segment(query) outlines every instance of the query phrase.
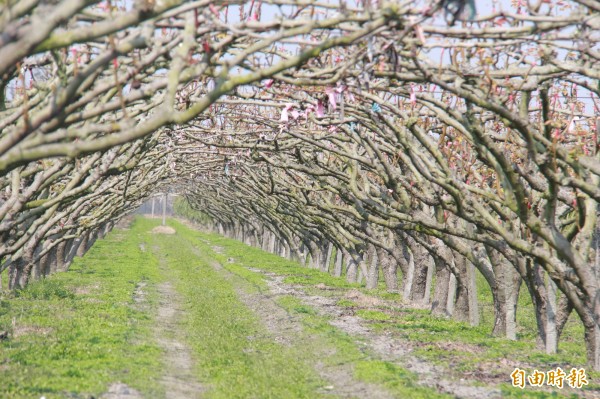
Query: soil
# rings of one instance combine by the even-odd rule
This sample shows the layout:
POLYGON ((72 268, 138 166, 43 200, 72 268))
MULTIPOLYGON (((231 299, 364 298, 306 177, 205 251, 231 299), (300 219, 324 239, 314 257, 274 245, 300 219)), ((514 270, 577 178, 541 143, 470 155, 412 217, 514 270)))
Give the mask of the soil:
POLYGON ((156 234, 164 234, 171 235, 176 234, 176 230, 173 228, 169 226, 157 226, 151 230, 151 233, 156 234))
MULTIPOLYGON (((294 286, 283 282, 284 277, 257 269, 248 268, 252 271, 261 273, 266 276, 271 295, 291 295, 297 297, 305 304, 314 308, 319 314, 331 317, 330 324, 356 338, 358 342, 370 349, 380 359, 392 362, 417 374, 420 384, 434 388, 439 392, 451 394, 458 398, 473 399, 492 399, 501 398, 501 391, 495 387, 477 386, 472 385, 481 381, 464 379, 458 380, 451 378, 449 371, 419 359, 411 355, 414 345, 405 340, 390 335, 383 332, 371 330, 366 321, 355 315, 345 307, 336 304, 341 299, 350 299, 363 305, 371 306, 382 305, 385 301, 364 294, 358 291, 350 291, 344 295, 322 296, 309 293, 301 286, 294 286)), ((329 287, 316 287, 330 292, 329 287)))
MULTIPOLYGON (((154 327, 154 332, 157 342, 163 351, 163 362, 165 366, 160 381, 164 388, 166 399, 191 399, 200 398, 205 389, 197 381, 193 371, 194 362, 190 354, 192 350, 184 344, 182 329, 178 325, 185 316, 182 310, 180 297, 174 288, 171 281, 167 281, 157 286, 159 297, 159 304, 154 327)), ((106 393, 99 397, 102 399, 143 399, 142 395, 136 390, 122 383, 118 382, 111 385, 106 393)), ((148 310, 148 305, 144 289, 148 285, 144 282, 139 282, 132 297, 136 307, 141 310, 148 310)), ((164 259, 160 259, 160 268, 165 268, 164 259)))
MULTIPOLYGON (((268 293, 250 293, 243 288, 244 280, 223 268, 218 262, 214 261, 210 265, 232 283, 240 300, 252 311, 258 316, 274 341, 286 346, 293 345, 308 348, 320 347, 323 345, 311 345, 311 337, 302 333, 302 326, 301 321, 279 306, 274 299, 277 295, 272 292, 268 293)), ((316 370, 327 383, 320 389, 327 394, 341 398, 356 398, 391 399, 393 396, 383 388, 377 385, 354 380, 352 366, 348 364, 327 365, 319 361, 315 366, 316 370)), ((322 359, 336 349, 332 348, 323 348, 314 353, 313 359, 322 359)))
MULTIPOLYGON (((384 387, 359 381, 354 378, 351 364, 328 364, 322 360, 335 353, 335 347, 326 347, 314 337, 304 332, 301 320, 278 305, 277 298, 283 295, 293 296, 322 315, 329 317, 331 325, 352 336, 370 357, 392 362, 416 374, 420 384, 451 395, 457 398, 492 399, 501 398, 501 392, 495 385, 500 382, 505 382, 507 374, 498 370, 498 364, 490 366, 480 372, 461 375, 451 368, 432 364, 415 356, 412 351, 419 348, 419 344, 380 330, 371 330, 369 322, 355 315, 353 309, 336 304, 343 299, 350 300, 362 309, 372 309, 391 313, 403 311, 397 303, 373 297, 356 290, 346 291, 320 284, 311 287, 286 284, 283 276, 252 268, 247 269, 265 276, 268 291, 260 292, 250 289, 247 281, 226 269, 216 261, 212 261, 211 266, 233 285, 240 300, 254 313, 258 316, 270 339, 282 345, 306 348, 312 352, 310 358, 318 359, 314 365, 315 369, 326 382, 321 388, 322 393, 341 398, 367 397, 377 399, 387 399, 393 397, 384 387)), ((194 363, 190 349, 184 344, 183 333, 178 324, 186 317, 182 310, 180 297, 173 286, 173 281, 166 281, 157 287, 159 298, 158 314, 154 329, 157 341, 164 352, 163 359, 166 366, 161 380, 168 399, 199 398, 205 391, 205 387, 198 383, 193 372, 194 363)), ((142 399, 140 393, 124 384, 116 382, 101 399, 142 399)), ((476 346, 452 342, 439 342, 440 346, 460 352, 481 350, 476 346)), ((136 288, 133 299, 137 307, 146 308, 145 283, 140 283, 136 288)), ((224 248, 212 247, 215 252, 222 253, 224 248)), ((160 259, 160 267, 165 268, 165 261, 160 259)), ((163 225, 153 230, 163 230, 163 225)))
MULTIPOLYGON (((194 362, 191 356, 191 349, 184 343, 183 332, 178 323, 185 318, 182 308, 180 297, 169 280, 158 285, 159 301, 158 313, 155 325, 157 340, 164 352, 163 361, 166 366, 161 382, 165 388, 167 399, 192 399, 201 397, 204 388, 197 381, 193 371, 194 362)), ((161 267, 164 267, 164 259, 161 259, 161 267)))
POLYGON ((122 383, 118 382, 113 384, 109 387, 108 392, 100 396, 100 399, 143 399, 143 396, 136 390, 122 383))

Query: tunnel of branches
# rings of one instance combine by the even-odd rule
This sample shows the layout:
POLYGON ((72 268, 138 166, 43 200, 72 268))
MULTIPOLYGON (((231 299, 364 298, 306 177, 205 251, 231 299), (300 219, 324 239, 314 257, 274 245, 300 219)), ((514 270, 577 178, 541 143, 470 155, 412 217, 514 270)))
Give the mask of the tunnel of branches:
POLYGON ((67 270, 74 256, 81 256, 119 221, 158 192, 178 193, 176 208, 206 228, 373 289, 383 282, 388 291, 400 293, 404 303, 475 325, 480 323, 475 280, 483 276, 493 295, 495 321, 492 334, 516 340, 518 295, 530 295, 536 314, 539 347, 553 354, 568 318, 576 318, 583 326, 589 364, 600 370, 600 252, 598 212, 600 197, 600 1, 590 0, 488 2, 477 9, 465 1, 320 2, 279 0, 223 3, 218 1, 8 1, 0 5, 0 261, 11 291, 53 272, 67 270))

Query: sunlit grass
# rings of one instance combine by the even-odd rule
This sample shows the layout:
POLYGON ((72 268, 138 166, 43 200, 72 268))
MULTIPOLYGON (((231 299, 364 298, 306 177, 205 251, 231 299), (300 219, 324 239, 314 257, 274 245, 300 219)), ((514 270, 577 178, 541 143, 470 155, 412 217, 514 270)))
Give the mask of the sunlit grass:
POLYGON ((116 230, 104 240, 99 240, 84 258, 75 260, 70 270, 31 284, 25 289, 0 298, 0 330, 8 330, 11 338, 0 342, 0 398, 38 398, 43 395, 47 398, 82 397, 96 396, 106 390, 109 384, 121 381, 152 397, 161 396, 161 389, 155 380, 160 370, 160 350, 153 342, 151 329, 152 321, 148 313, 153 308, 156 297, 151 284, 158 279, 155 260, 150 254, 139 251, 140 226, 135 224, 127 234, 116 230), (146 299, 148 308, 144 311, 137 309, 132 299, 137 284, 143 281, 147 283, 146 299))
MULTIPOLYGON (((234 271, 239 270, 241 265, 284 276, 284 283, 304 286, 307 292, 323 295, 344 295, 345 290, 358 290, 370 296, 399 304, 393 310, 384 305, 364 307, 351 300, 341 299, 337 304, 355 310, 356 314, 371 323, 372 328, 379 330, 384 329, 403 338, 418 343, 416 354, 429 361, 447 366, 452 363, 451 369, 463 373, 475 372, 482 365, 489 367, 504 358, 522 365, 523 369, 549 369, 558 366, 565 368, 575 367, 585 367, 585 347, 583 343, 583 330, 576 315, 572 314, 561 339, 558 353, 551 356, 536 348, 536 330, 534 310, 525 287, 521 288, 517 317, 518 325, 518 341, 511 341, 504 338, 491 336, 494 320, 491 292, 482 276, 478 276, 477 284, 481 324, 476 327, 447 318, 434 316, 426 309, 411 309, 401 304, 401 294, 387 292, 382 283, 377 290, 367 291, 359 285, 347 283, 344 278, 337 278, 317 270, 303 267, 296 263, 246 245, 237 241, 212 234, 194 233, 200 242, 208 240, 211 244, 201 243, 204 250, 210 251, 213 244, 221 248, 221 254, 213 254, 222 261, 233 258, 235 262, 229 267, 234 271), (450 345, 439 345, 445 342, 459 344, 474 350, 457 351, 450 345), (337 291, 321 291, 317 286, 323 284, 337 291)), ((524 391, 504 385, 502 391, 510 397, 527 397, 534 394, 531 389, 524 391)), ((588 370, 589 390, 599 389, 600 373, 588 370)), ((245 272, 259 287, 262 283, 260 274, 250 275, 245 272)), ((545 397, 548 393, 536 392, 534 397, 545 397)), ((551 397, 566 397, 558 392, 554 392, 551 397)), ((506 381, 511 381, 507 372, 506 381)))

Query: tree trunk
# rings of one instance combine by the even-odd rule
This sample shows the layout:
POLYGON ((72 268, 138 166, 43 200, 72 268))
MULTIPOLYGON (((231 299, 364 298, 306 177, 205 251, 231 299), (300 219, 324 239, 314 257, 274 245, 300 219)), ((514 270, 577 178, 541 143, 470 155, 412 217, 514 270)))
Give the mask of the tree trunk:
POLYGON ((391 293, 399 293, 398 276, 397 271, 398 263, 394 257, 386 251, 382 249, 378 248, 377 254, 383 273, 384 280, 386 284, 387 291, 391 293))
POLYGON ((342 251, 340 248, 336 248, 336 255, 333 275, 336 277, 341 277, 342 274, 343 262, 344 259, 342 251))
POLYGON ((22 258, 13 259, 11 258, 9 267, 8 268, 8 290, 14 290, 19 288, 19 282, 23 267, 25 266, 22 258))
POLYGON ((162 215, 162 225, 165 226, 166 224, 166 211, 168 195, 169 194, 165 193, 163 198, 162 215))
MULTIPOLYGON (((455 320, 463 322, 470 322, 470 304, 471 299, 469 295, 469 291, 470 287, 469 282, 467 259, 452 250, 452 261, 456 270, 458 271, 459 275, 458 277, 453 275, 455 284, 454 299, 454 307, 452 312, 449 312, 455 320)), ((475 309, 477 312, 476 300, 477 300, 475 296, 475 309)))
POLYGON ((91 232, 87 231, 79 238, 80 240, 76 254, 79 257, 83 257, 87 250, 87 244, 90 233, 91 232))
POLYGON ((357 283, 358 266, 357 257, 354 251, 344 251, 344 257, 346 261, 347 268, 346 275, 346 279, 348 283, 357 283))
POLYGON ((469 322, 471 326, 479 326, 480 321, 477 292, 476 275, 476 270, 475 266, 471 263, 467 261, 467 279, 468 289, 469 315, 469 322))
POLYGON ((431 309, 432 314, 440 316, 448 316, 447 309, 448 296, 450 287, 450 278, 451 274, 449 269, 445 262, 440 259, 435 259, 434 261, 436 265, 435 268, 436 281, 431 309))
POLYGON ((96 230, 89 232, 88 238, 86 243, 86 247, 85 252, 87 253, 92 247, 96 241, 98 237, 97 230, 96 230))
POLYGON ((494 303, 495 319, 494 328, 492 334, 496 336, 504 336, 509 339, 516 340, 516 309, 521 279, 513 267, 503 259, 499 259, 499 254, 493 256, 492 264, 494 268, 494 273, 496 277, 496 283, 492 290, 494 303))
MULTIPOLYGON (((451 271, 450 273, 448 287, 448 293, 446 305, 446 311, 447 315, 451 316, 455 316, 455 306, 457 303, 458 298, 457 293, 458 289, 457 288, 457 278, 451 271)), ((459 313, 461 312, 456 312, 459 313)))
POLYGON ((366 289, 375 289, 378 287, 379 273, 379 261, 375 247, 373 245, 369 245, 368 255, 365 261, 369 265, 368 270, 366 276, 366 289))
POLYGON ((333 249, 333 245, 330 241, 327 246, 327 250, 321 252, 326 256, 322 259, 321 270, 321 271, 325 272, 329 272, 331 256, 332 256, 333 249))
POLYGON ((63 271, 67 271, 77 253, 81 243, 81 239, 70 239, 65 249, 65 256, 62 265, 62 267, 58 270, 63 271))
POLYGON ((584 322, 584 336, 586 348, 586 352, 588 364, 596 371, 600 371, 600 329, 592 319, 588 322, 584 322))
POLYGON ((309 263, 309 268, 312 269, 318 269, 319 267, 319 261, 321 254, 321 250, 317 244, 316 245, 313 241, 309 241, 309 256, 310 254, 309 263))
POLYGON ((412 289, 410 297, 411 301, 420 304, 428 304, 430 300, 431 284, 433 273, 433 263, 427 251, 421 246, 413 242, 410 246, 414 258, 415 270, 415 274, 413 280, 412 289))
POLYGON ((57 256, 58 245, 61 245, 59 244, 57 245, 51 249, 47 255, 47 261, 46 261, 42 270, 42 274, 43 276, 47 276, 51 274, 56 270, 57 256))
POLYGON ((18 288, 25 288, 29 282, 32 276, 32 272, 34 267, 36 263, 31 260, 29 260, 29 261, 25 263, 22 274, 20 276, 18 283, 18 288))
POLYGON ((268 251, 271 253, 275 253, 275 249, 276 237, 274 233, 272 232, 271 231, 270 235, 268 251))
POLYGON ((406 302, 411 301, 411 295, 413 291, 413 287, 415 276, 415 262, 414 257, 411 251, 408 251, 409 257, 407 268, 407 272, 403 276, 403 297, 406 302))
POLYGON ((548 275, 546 281, 547 302, 546 307, 546 336, 545 349, 547 354, 553 354, 557 352, 558 342, 558 338, 556 322, 556 317, 557 307, 556 309, 557 287, 548 275))

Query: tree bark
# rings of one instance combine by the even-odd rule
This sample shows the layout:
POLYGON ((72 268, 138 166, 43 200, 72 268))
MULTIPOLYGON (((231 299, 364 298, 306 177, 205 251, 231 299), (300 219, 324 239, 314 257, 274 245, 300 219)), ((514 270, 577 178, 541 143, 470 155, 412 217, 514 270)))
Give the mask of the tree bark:
POLYGON ((327 250, 321 252, 325 255, 322 261, 321 267, 321 271, 325 272, 329 272, 331 256, 332 256, 333 249, 333 245, 330 241, 327 245, 327 250))
POLYGON ((436 280, 433 297, 433 300, 431 304, 431 310, 432 314, 440 316, 448 316, 447 309, 447 304, 450 286, 450 279, 451 273, 444 261, 435 258, 435 272, 436 280))
POLYGON ((399 293, 398 275, 397 273, 398 263, 394 257, 386 251, 378 247, 377 250, 377 255, 383 274, 384 280, 386 284, 387 291, 391 293, 399 293))
POLYGON ((431 282, 433 274, 433 264, 429 255, 425 249, 419 245, 413 242, 412 244, 409 243, 414 259, 415 271, 410 298, 412 302, 424 305, 430 303, 431 282))
POLYGON ((478 326, 480 322, 479 310, 477 292, 476 274, 476 270, 475 266, 471 263, 467 261, 467 270, 468 290, 469 312, 469 322, 471 326, 478 326))
POLYGON ((412 300, 411 295, 413 291, 413 287, 415 276, 415 264, 414 257, 411 251, 407 251, 409 255, 409 259, 407 263, 407 271, 403 278, 403 296, 404 300, 408 302, 412 300))
POLYGON ((358 255, 352 250, 344 252, 344 258, 346 261, 347 270, 346 273, 346 279, 348 283, 357 283, 358 277, 358 260, 357 262, 358 255))
POLYGON ((368 270, 366 276, 366 289, 375 289, 378 287, 379 273, 379 260, 374 246, 369 244, 368 254, 365 261, 368 265, 368 270))
POLYGON ((76 254, 79 257, 83 257, 85 254, 87 250, 87 244, 89 237, 90 233, 91 232, 87 231, 79 238, 80 240, 76 254))
MULTIPOLYGON (((468 261, 462 256, 454 251, 452 251, 452 260, 454 267, 454 269, 458 271, 460 279, 453 275, 455 284, 454 307, 452 312, 449 312, 455 320, 463 322, 470 322, 470 313, 471 298, 468 291, 471 289, 469 282, 468 261)), ((477 311, 477 299, 475 296, 475 311, 477 311)))
POLYGON ((342 275, 343 263, 344 259, 342 251, 340 248, 336 248, 336 255, 333 275, 336 277, 341 277, 342 275))
POLYGON ((558 338, 556 322, 557 304, 557 288, 555 283, 547 275, 546 282, 547 301, 546 310, 546 336, 545 349, 547 354, 553 354, 557 352, 558 342, 558 338))

